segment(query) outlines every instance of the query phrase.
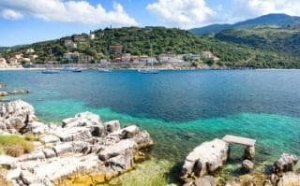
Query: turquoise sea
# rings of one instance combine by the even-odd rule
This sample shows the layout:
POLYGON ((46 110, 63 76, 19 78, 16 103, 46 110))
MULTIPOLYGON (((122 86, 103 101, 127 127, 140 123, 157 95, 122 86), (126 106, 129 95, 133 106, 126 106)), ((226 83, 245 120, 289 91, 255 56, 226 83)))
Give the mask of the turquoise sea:
MULTIPOLYGON (((141 74, 135 71, 118 71, 111 73, 102 73, 95 71, 87 71, 80 73, 63 72, 59 74, 43 74, 37 71, 12 71, 0 72, 0 81, 8 85, 7 89, 23 88, 31 90, 31 94, 8 98, 12 99, 20 98, 34 105, 39 118, 46 122, 54 122, 59 124, 62 119, 73 115, 79 112, 89 111, 99 114, 103 120, 119 119, 123 125, 136 124, 149 131, 155 142, 152 152, 153 157, 173 162, 175 167, 179 165, 193 148, 202 142, 216 138, 221 138, 227 134, 231 134, 254 138, 257 140, 257 155, 255 161, 257 165, 264 165, 273 161, 283 152, 293 153, 300 156, 300 70, 248 70, 212 71, 165 71, 158 74, 141 74)), ((237 147, 233 149, 232 162, 239 162, 239 158, 242 154, 242 149, 237 147)))

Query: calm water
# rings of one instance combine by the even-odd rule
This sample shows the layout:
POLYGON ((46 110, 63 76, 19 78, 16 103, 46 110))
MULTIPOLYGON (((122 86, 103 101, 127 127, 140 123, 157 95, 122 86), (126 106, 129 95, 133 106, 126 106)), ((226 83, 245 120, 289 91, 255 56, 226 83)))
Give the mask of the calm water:
POLYGON ((0 81, 10 85, 6 88, 23 88, 31 90, 31 94, 18 97, 34 105, 40 118, 45 121, 54 121, 58 123, 62 119, 87 110, 101 115, 103 120, 120 119, 124 125, 134 123, 149 131, 153 137, 156 144, 152 152, 153 156, 177 162, 183 160, 187 153, 200 143, 217 137, 221 138, 226 134, 233 134, 256 138, 258 155, 256 161, 261 163, 268 159, 273 160, 284 151, 300 155, 300 70, 276 70, 262 71, 168 71, 157 74, 142 74, 131 71, 120 71, 112 73, 102 73, 91 71, 80 73, 72 73, 68 72, 47 75, 39 72, 0 72, 0 81))

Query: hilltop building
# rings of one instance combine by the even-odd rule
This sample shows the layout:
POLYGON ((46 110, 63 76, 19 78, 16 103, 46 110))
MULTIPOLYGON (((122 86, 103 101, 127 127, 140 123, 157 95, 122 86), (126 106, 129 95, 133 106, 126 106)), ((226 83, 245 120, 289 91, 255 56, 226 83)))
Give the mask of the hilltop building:
POLYGON ((31 54, 35 53, 35 50, 33 48, 30 48, 26 49, 25 53, 27 54, 31 54))
POLYGON ((184 62, 183 59, 182 55, 177 55, 173 53, 162 53, 164 54, 160 54, 158 58, 161 63, 180 63, 184 62))
POLYGON ((64 39, 63 42, 65 47, 69 49, 76 49, 77 47, 77 43, 73 42, 73 40, 71 39, 64 39))
POLYGON ((6 59, 4 58, 0 58, 0 67, 6 67, 8 65, 6 59))

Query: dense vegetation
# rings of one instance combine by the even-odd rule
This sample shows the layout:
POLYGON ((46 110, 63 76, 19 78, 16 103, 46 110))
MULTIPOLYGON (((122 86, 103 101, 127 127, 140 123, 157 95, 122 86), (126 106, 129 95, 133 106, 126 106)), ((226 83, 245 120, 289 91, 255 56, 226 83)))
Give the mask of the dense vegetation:
MULTIPOLYGON (((178 29, 169 29, 161 27, 149 27, 143 28, 131 27, 129 28, 109 29, 99 30, 95 31, 96 38, 93 40, 88 39, 86 42, 79 42, 77 49, 69 49, 65 47, 62 41, 67 38, 33 44, 15 49, 4 55, 8 56, 17 51, 25 51, 26 49, 31 47, 35 49, 36 53, 39 57, 35 62, 38 63, 44 63, 55 60, 61 62, 65 62, 63 58, 63 54, 68 51, 72 52, 77 51, 85 55, 93 56, 96 62, 106 57, 106 59, 116 57, 110 53, 109 46, 119 44, 123 46, 123 52, 132 54, 133 55, 150 54, 150 49, 152 45, 154 55, 157 55, 168 52, 179 54, 192 53, 199 54, 204 51, 210 51, 221 60, 217 62, 203 61, 209 65, 232 67, 277 68, 300 68, 300 59, 296 57, 274 53, 275 52, 264 51, 234 44, 219 41, 213 38, 207 37, 199 37, 192 34, 190 32, 178 29)), ((75 38, 73 36, 68 38, 75 38)), ((196 66, 200 64, 193 64, 196 66)))
POLYGON ((300 57, 300 28, 270 28, 264 27, 266 28, 246 29, 232 30, 224 31, 216 35, 215 37, 220 40, 228 42, 232 42, 249 46, 256 48, 262 49, 267 51, 271 51, 300 57))
POLYGON ((225 30, 234 29, 246 29, 260 27, 267 27, 265 26, 272 27, 283 27, 281 28, 293 27, 299 25, 300 25, 300 17, 291 16, 284 14, 267 14, 269 15, 260 16, 260 17, 244 21, 233 24, 217 24, 206 26, 204 27, 191 29, 190 32, 196 35, 203 35, 216 34, 225 30))

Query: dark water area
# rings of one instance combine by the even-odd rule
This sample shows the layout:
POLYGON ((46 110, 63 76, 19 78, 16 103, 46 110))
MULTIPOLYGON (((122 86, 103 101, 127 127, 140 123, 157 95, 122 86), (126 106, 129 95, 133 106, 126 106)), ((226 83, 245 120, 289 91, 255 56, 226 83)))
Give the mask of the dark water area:
POLYGON ((32 90, 32 94, 27 99, 33 102, 48 100, 62 100, 69 99, 81 101, 88 107, 97 109, 100 108, 109 108, 115 112, 127 114, 136 117, 143 117, 161 119, 165 121, 174 121, 179 122, 190 121, 201 118, 205 118, 220 117, 242 113, 264 113, 279 114, 300 117, 300 71, 296 70, 242 71, 240 71, 167 71, 156 74, 143 74, 133 71, 119 71, 112 73, 101 73, 94 71, 89 71, 82 73, 74 73, 66 72, 59 74, 44 74, 37 72, 0 72, 0 79, 8 83, 10 87, 23 87, 32 90))

